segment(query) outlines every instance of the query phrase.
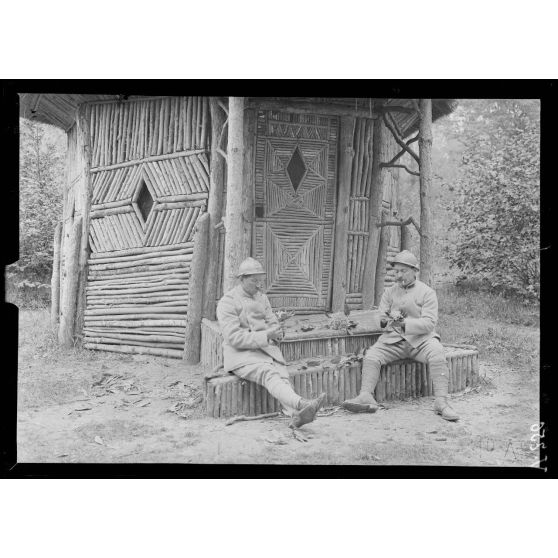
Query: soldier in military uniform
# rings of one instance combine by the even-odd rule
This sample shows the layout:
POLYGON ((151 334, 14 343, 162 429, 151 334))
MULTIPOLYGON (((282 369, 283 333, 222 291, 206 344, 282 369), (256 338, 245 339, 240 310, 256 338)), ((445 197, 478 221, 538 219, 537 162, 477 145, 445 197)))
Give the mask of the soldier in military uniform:
POLYGON ((435 399, 434 411, 444 419, 450 421, 457 421, 459 417, 450 406, 447 399, 449 378, 446 358, 439 336, 434 330, 438 319, 438 301, 434 290, 416 278, 419 267, 417 259, 411 252, 404 250, 395 256, 392 262, 396 278, 395 284, 384 291, 379 307, 383 320, 387 322, 389 317, 398 314, 397 319, 391 321, 391 327, 381 335, 377 342, 366 351, 363 360, 361 390, 358 396, 343 402, 343 407, 350 412, 375 412, 378 406, 373 394, 380 375, 381 366, 400 359, 409 358, 428 364, 433 385, 435 399))
POLYGON ((217 314, 223 337, 224 369, 228 372, 232 372, 243 379, 255 382, 263 386, 281 403, 285 410, 292 418, 289 426, 295 428, 313 421, 319 408, 323 405, 326 395, 322 394, 317 399, 307 400, 296 394, 291 385, 285 361, 280 349, 275 343, 283 337, 282 329, 267 297, 262 291, 265 272, 261 264, 253 258, 248 258, 240 264, 238 271, 239 284, 226 293, 218 303, 217 314))

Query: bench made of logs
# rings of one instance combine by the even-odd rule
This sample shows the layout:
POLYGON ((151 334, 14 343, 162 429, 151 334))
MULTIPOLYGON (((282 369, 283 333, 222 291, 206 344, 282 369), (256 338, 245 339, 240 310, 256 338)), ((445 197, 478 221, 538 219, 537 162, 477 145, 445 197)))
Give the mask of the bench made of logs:
MULTIPOLYGON (((329 330, 329 331, 298 332, 294 335, 287 337, 277 344, 287 362, 297 361, 304 358, 320 356, 329 356, 344 355, 358 352, 373 345, 381 335, 383 331, 362 331, 348 334, 344 331, 329 330)), ((200 363, 208 368, 213 369, 223 364, 222 336, 218 322, 203 318, 201 326, 201 340, 200 363)))
MULTIPOLYGON (((231 373, 205 380, 205 399, 207 416, 224 418, 239 415, 252 416, 279 411, 281 407, 278 401, 263 387, 253 382, 243 380, 231 373)), ((323 392, 327 394, 326 404, 337 405, 345 400, 356 396, 360 391, 362 363, 359 361, 336 365, 326 358, 320 365, 306 367, 303 361, 288 364, 291 383, 298 394, 308 399, 316 397, 323 392)), ((399 399, 406 399, 433 395, 432 383, 427 365, 407 359, 398 361, 382 366, 380 379, 375 390, 375 396, 378 402, 399 399)), ((455 393, 478 384, 478 351, 473 347, 461 347, 445 345, 446 356, 450 371, 449 384, 449 393, 455 393)))

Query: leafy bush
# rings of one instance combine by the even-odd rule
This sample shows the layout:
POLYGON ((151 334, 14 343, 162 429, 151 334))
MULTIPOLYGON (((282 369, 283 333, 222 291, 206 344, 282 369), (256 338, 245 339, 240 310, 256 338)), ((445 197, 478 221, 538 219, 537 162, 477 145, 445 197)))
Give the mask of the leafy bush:
POLYGON ((448 248, 450 262, 461 271, 461 280, 475 280, 498 292, 518 294, 526 298, 540 298, 540 210, 539 167, 540 153, 538 116, 514 100, 492 101, 488 106, 489 116, 476 115, 475 121, 480 125, 470 127, 470 136, 463 157, 463 172, 457 182, 457 198, 449 205, 455 216, 450 228, 457 232, 455 243, 448 248))
POLYGON ((64 133, 50 126, 20 118, 20 175, 19 179, 20 199, 20 256, 18 261, 7 268, 8 291, 17 290, 11 297, 20 302, 32 297, 32 290, 37 290, 36 295, 40 298, 48 297, 48 290, 52 268, 54 228, 61 217, 62 196, 64 173, 64 133))

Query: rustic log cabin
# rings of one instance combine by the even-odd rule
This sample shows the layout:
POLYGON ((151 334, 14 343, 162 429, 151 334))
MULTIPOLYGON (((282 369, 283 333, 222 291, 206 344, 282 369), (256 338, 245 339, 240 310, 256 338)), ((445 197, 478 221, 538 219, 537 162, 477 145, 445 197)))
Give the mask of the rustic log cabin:
MULTIPOLYGON (((55 233, 52 284, 52 319, 62 346, 80 343, 87 349, 168 356, 198 362, 213 366, 219 363, 220 342, 215 319, 216 301, 234 284, 234 272, 241 260, 250 255, 260 260, 267 270, 268 294, 274 308, 293 311, 301 317, 348 310, 360 312, 373 308, 392 276, 386 264, 389 255, 409 247, 409 226, 420 231, 421 280, 429 283, 432 271, 430 194, 432 122, 454 110, 456 103, 450 99, 418 99, 141 96, 50 94, 20 94, 20 116, 64 128, 68 139, 63 214, 55 233), (420 224, 398 214, 398 172, 410 172, 421 177, 416 197, 421 209, 420 224), (416 171, 400 163, 405 153, 417 161, 416 171)), ((291 356, 285 339, 286 358, 310 354, 293 345, 291 356)), ((362 330, 362 343, 373 341, 373 326, 362 330)), ((328 342, 331 351, 331 339, 313 344, 316 355, 328 342)), ((345 337, 337 353, 351 349, 345 337)))

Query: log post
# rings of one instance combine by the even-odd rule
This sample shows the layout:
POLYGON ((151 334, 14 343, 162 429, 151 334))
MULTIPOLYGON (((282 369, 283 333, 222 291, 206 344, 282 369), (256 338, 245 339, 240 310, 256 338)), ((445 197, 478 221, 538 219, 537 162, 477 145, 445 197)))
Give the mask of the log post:
MULTIPOLYGON (((249 228, 248 243, 250 247, 249 255, 256 253, 254 228, 255 208, 255 154, 256 132, 256 111, 253 109, 244 109, 244 126, 243 130, 244 136, 244 159, 243 168, 244 194, 245 198, 243 203, 243 207, 245 212, 245 219, 249 228)), ((262 263, 265 268, 265 262, 262 263)))
POLYGON ((387 141, 385 125, 378 118, 374 123, 372 158, 372 170, 369 218, 369 233, 367 249, 365 258, 364 279, 362 290, 363 309, 370 310, 374 303, 376 270, 378 261, 378 253, 381 231, 382 205, 384 190, 384 179, 386 171, 379 164, 386 159, 387 141))
POLYGON ((207 254, 208 244, 208 230, 210 221, 210 217, 208 213, 204 213, 198 220, 196 226, 196 231, 194 237, 194 250, 190 269, 189 292, 189 298, 188 309, 186 318, 185 341, 183 359, 189 364, 198 364, 200 357, 201 329, 201 324, 203 301, 204 282, 205 262, 207 254))
POLYGON ((224 274, 223 289, 225 293, 234 286, 236 279, 235 275, 240 263, 250 255, 251 220, 247 219, 247 215, 252 212, 253 207, 245 207, 251 196, 246 192, 247 188, 243 175, 244 153, 244 97, 229 97, 229 104, 228 143, 227 156, 227 189, 225 225, 226 229, 224 259, 224 274))
POLYGON ((58 323, 60 306, 60 250, 61 246, 62 224, 60 221, 56 226, 54 234, 54 246, 53 263, 51 283, 51 325, 54 329, 58 323))
POLYGON ((91 177, 90 173, 91 163, 90 128, 90 118, 91 106, 82 106, 78 109, 77 122, 77 142, 76 149, 82 177, 75 186, 79 188, 77 195, 80 199, 82 222, 81 238, 79 249, 78 272, 78 284, 75 329, 75 333, 81 333, 83 329, 84 317, 86 305, 86 291, 88 268, 88 261, 90 254, 89 235, 91 199, 91 177))
POLYGON ((420 111, 419 140, 420 166, 420 205, 421 209, 420 224, 420 280, 432 287, 433 275, 433 253, 432 230, 432 200, 431 196, 432 176, 432 103, 431 99, 420 99, 419 104, 420 111))
POLYGON ((347 292, 346 280, 347 276, 347 246, 350 197, 352 160, 354 155, 353 139, 356 119, 351 117, 342 117, 340 125, 339 150, 339 178, 334 246, 334 267, 332 297, 332 312, 338 312, 343 311, 347 292))
POLYGON ((68 242, 65 243, 66 247, 66 253, 64 269, 65 280, 64 281, 64 288, 60 305, 60 321, 58 334, 58 338, 60 345, 66 348, 71 348, 73 344, 74 331, 78 285, 79 251, 81 243, 82 221, 81 216, 75 218, 69 232, 68 242))
POLYGON ((210 183, 207 212, 209 216, 208 235, 208 249, 206 261, 203 316, 208 319, 215 320, 216 300, 218 290, 219 268, 219 231, 215 228, 221 221, 223 210, 223 204, 225 180, 225 160, 218 152, 219 142, 225 121, 225 114, 218 104, 217 98, 210 97, 211 127, 210 183))
MULTIPOLYGON (((378 251, 378 260, 376 268, 375 279, 374 305, 378 307, 384 289, 387 261, 387 251, 390 235, 390 228, 387 226, 383 226, 381 230, 378 251)), ((382 212, 382 223, 386 222, 386 212, 382 212)))
POLYGON ((409 225, 406 225, 402 224, 401 227, 401 248, 400 246, 401 251, 406 250, 410 250, 411 244, 411 235, 409 227, 409 225))

